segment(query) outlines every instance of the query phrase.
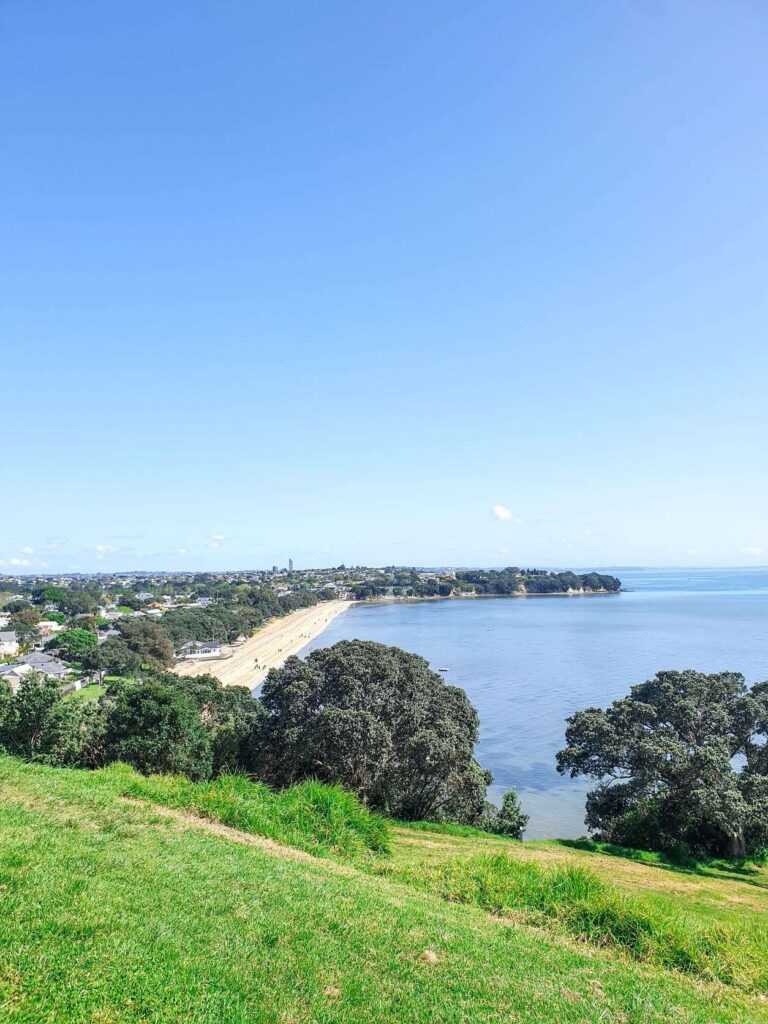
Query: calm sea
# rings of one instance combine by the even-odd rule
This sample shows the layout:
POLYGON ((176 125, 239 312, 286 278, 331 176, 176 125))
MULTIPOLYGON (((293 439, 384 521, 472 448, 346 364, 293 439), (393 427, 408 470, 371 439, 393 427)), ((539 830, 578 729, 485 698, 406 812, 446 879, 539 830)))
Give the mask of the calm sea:
POLYGON ((435 669, 446 668, 444 679, 464 689, 480 713, 481 728, 477 759, 495 775, 491 796, 496 799, 509 787, 517 788, 530 819, 528 838, 583 835, 584 795, 588 784, 559 777, 554 766, 554 754, 563 744, 564 720, 572 711, 589 706, 603 706, 660 669, 738 670, 751 682, 768 678, 768 570, 677 570, 604 568, 622 579, 624 590, 621 594, 566 598, 550 597, 399 603, 355 606, 337 619, 302 653, 343 639, 360 638, 393 644, 426 657, 435 669))

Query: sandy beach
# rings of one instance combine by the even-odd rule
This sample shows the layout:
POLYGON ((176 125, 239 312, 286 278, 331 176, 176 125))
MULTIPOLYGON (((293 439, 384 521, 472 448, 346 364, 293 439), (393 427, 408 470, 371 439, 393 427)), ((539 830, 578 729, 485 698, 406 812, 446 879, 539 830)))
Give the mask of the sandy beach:
POLYGON ((322 602, 310 608, 300 609, 265 625, 243 644, 233 647, 231 656, 225 658, 182 662, 175 666, 174 671, 181 675, 197 676, 205 674, 213 675, 225 685, 241 685, 251 689, 263 682, 269 669, 280 666, 290 656, 298 653, 304 646, 321 633, 334 618, 348 609, 352 602, 340 600, 322 602))

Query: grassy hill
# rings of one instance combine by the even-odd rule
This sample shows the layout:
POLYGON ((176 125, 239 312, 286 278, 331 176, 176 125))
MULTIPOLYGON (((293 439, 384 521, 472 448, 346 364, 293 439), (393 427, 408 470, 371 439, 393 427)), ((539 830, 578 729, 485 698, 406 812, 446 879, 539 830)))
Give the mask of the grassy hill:
POLYGON ((677 868, 649 855, 547 843, 516 843, 463 829, 393 826, 369 814, 341 791, 309 785, 280 795, 232 779, 196 786, 177 779, 144 779, 121 766, 94 773, 43 768, 0 757, 0 1021, 112 1024, 119 1022, 268 1022, 278 1024, 349 1022, 618 1022, 768 1022, 764 912, 768 905, 768 873, 757 867, 713 865, 677 868))

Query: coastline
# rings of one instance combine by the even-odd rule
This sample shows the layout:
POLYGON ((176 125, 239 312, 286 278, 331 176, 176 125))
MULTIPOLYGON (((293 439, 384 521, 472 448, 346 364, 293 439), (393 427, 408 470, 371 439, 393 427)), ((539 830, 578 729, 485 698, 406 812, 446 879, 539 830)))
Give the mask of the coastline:
POLYGON ((181 662, 174 667, 173 671, 182 676, 198 676, 208 674, 215 676, 226 686, 244 686, 250 689, 261 685, 270 669, 281 666, 287 658, 298 653, 312 640, 322 633, 333 620, 348 609, 354 602, 343 600, 325 601, 309 608, 299 609, 287 615, 270 621, 239 646, 233 646, 231 655, 221 658, 181 662))
POLYGON ((519 591, 507 594, 485 593, 465 593, 446 595, 403 596, 382 596, 351 602, 361 606, 379 604, 475 600, 521 598, 565 598, 611 596, 623 593, 623 587, 616 591, 604 589, 584 590, 573 590, 558 592, 533 592, 519 591))
POLYGON ((305 646, 322 633, 333 620, 353 605, 370 606, 381 604, 539 597, 574 597, 607 596, 612 592, 601 590, 546 593, 478 594, 472 593, 443 596, 404 597, 404 596, 371 598, 362 601, 336 600, 323 602, 309 608, 299 609, 286 616, 271 620, 239 646, 232 646, 229 653, 223 657, 179 662, 172 669, 177 675, 194 677, 209 674, 217 678, 226 686, 243 686, 252 690, 261 685, 270 669, 280 667, 288 657, 298 654, 305 646))

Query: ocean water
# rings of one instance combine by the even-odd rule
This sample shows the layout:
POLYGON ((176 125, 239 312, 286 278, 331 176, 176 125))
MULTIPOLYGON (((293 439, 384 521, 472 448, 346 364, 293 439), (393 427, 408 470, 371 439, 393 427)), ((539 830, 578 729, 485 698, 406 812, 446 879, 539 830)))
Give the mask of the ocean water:
POLYGON ((516 787, 529 818, 528 838, 583 836, 584 797, 590 783, 562 778, 555 770, 555 752, 564 744, 564 718, 579 708, 605 705, 660 669, 737 670, 750 682, 768 679, 768 570, 677 570, 604 568, 622 579, 624 590, 620 594, 573 597, 498 598, 359 605, 339 617, 301 653, 352 637, 396 645, 426 657, 434 669, 445 668, 444 679, 464 688, 479 713, 481 725, 477 759, 495 775, 490 797, 498 800, 507 787, 516 787))

